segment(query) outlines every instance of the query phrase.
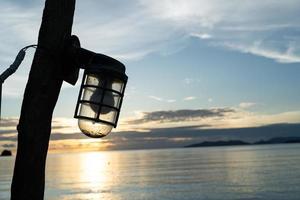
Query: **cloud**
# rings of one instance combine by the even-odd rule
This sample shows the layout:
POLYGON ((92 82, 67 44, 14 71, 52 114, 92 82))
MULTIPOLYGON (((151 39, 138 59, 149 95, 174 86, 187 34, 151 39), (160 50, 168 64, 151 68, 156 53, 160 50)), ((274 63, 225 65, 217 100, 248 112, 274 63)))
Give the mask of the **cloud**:
POLYGON ((163 99, 159 97, 155 96, 150 96, 152 95, 148 96, 148 97, 157 101, 163 101, 163 99))
POLYGON ((287 45, 285 49, 281 51, 278 49, 279 50, 273 49, 269 49, 265 47, 265 45, 260 42, 254 42, 252 45, 238 44, 224 43, 224 46, 229 48, 231 49, 238 50, 244 53, 247 53, 264 57, 273 59, 281 63, 299 63, 300 61, 300 55, 295 52, 297 48, 291 45, 287 45))
POLYGON ((197 99, 197 97, 193 96, 189 96, 187 97, 186 97, 182 100, 186 101, 189 101, 197 99))
MULTIPOLYGON (((191 38, 199 38, 202 42, 217 48, 227 48, 237 51, 265 57, 283 63, 300 63, 300 23, 298 19, 300 15, 300 8, 298 0, 279 1, 275 0, 257 1, 248 0, 244 1, 234 0, 225 2, 218 0, 207 1, 203 0, 155 0, 151 1, 139 0, 133 0, 129 2, 118 2, 107 0, 101 1, 92 0, 88 1, 77 1, 73 31, 81 38, 82 46, 89 49, 107 54, 122 60, 140 59, 147 55, 154 53, 166 55, 179 51, 188 45, 191 38)), ((26 45, 36 43, 44 4, 40 1, 32 0, 21 1, 1 0, 0 5, 1 9, 0 18, 0 41, 1 45, 0 49, 1 71, 10 65, 19 49, 26 45)), ((19 77, 15 76, 16 82, 7 84, 3 95, 13 97, 22 96, 27 76, 29 69, 22 66, 17 72, 19 77), (7 85, 14 85, 14 89, 7 85)), ((29 58, 22 65, 30 66, 29 58)), ((192 83, 187 79, 186 84, 192 83)))
POLYGON ((242 140, 250 142, 272 138, 285 136, 286 137, 292 137, 299 136, 300 124, 275 124, 273 125, 245 128, 220 128, 216 129, 212 128, 208 129, 205 127, 194 126, 170 128, 151 128, 149 132, 145 133, 135 132, 136 131, 128 132, 112 133, 107 137, 103 139, 78 139, 52 140, 50 143, 50 151, 63 149, 64 152, 72 150, 80 151, 87 150, 100 150, 135 149, 145 149, 179 147, 179 148, 190 144, 206 141, 229 140, 242 140))
MULTIPOLYGON (((63 118, 54 118, 52 121, 52 130, 51 132, 54 138, 60 138, 61 133, 62 134, 61 139, 73 137, 71 136, 76 133, 76 134, 81 132, 78 128, 77 123, 77 119, 63 118)), ((16 141, 17 139, 17 126, 19 121, 18 118, 2 118, 0 124, 0 141, 16 141)))
POLYGON ((206 40, 204 39, 208 39, 212 38, 212 35, 204 33, 191 33, 190 36, 202 39, 206 40))
POLYGON ((174 99, 170 99, 166 101, 169 103, 173 103, 177 101, 174 99))
POLYGON ((5 148, 15 148, 17 146, 14 144, 3 144, 2 147, 5 148))
MULTIPOLYGON (((74 150, 78 151, 89 150, 123 149, 159 148, 183 146, 194 141, 212 140, 234 138, 244 138, 243 132, 247 134, 247 138, 258 140, 257 138, 264 138, 268 134, 272 134, 276 137, 297 134, 290 130, 298 130, 300 119, 300 111, 271 114, 264 114, 246 111, 240 109, 226 108, 212 108, 210 109, 180 110, 168 111, 159 111, 138 113, 137 117, 122 120, 117 129, 114 129, 113 133, 103 139, 90 139, 82 134, 77 127, 76 119, 58 118, 54 118, 52 122, 52 131, 49 149, 52 151, 61 150, 67 151, 74 150), (268 132, 263 128, 259 127, 272 124, 288 124, 279 126, 269 126, 268 132), (283 127, 295 127, 294 129, 290 129, 283 131, 283 127), (295 125, 289 124, 294 123, 295 125)), ((19 120, 15 118, 7 119, 1 120, 0 135, 0 147, 7 148, 15 150, 17 137, 16 126, 19 120)))
POLYGON ((199 79, 187 78, 186 77, 183 81, 184 84, 188 85, 196 83, 199 83, 201 81, 199 79))
POLYGON ((207 43, 227 47, 230 45, 231 49, 273 59, 279 62, 288 63, 300 62, 300 50, 299 46, 300 40, 299 34, 300 30, 300 23, 296 20, 299 16, 299 1, 293 0, 282 2, 274 0, 260 1, 241 1, 235 0, 225 3, 218 0, 207 1, 201 0, 192 0, 188 1, 180 0, 164 0, 160 1, 141 1, 145 8, 162 21, 161 25, 172 26, 171 32, 175 30, 183 35, 187 35, 201 39, 209 39, 207 43), (258 43, 259 41, 260 45, 253 45, 258 43))
POLYGON ((159 97, 150 95, 149 97, 148 95, 149 98, 157 101, 171 103, 173 103, 177 101, 174 99, 166 99, 159 97))
POLYGON ((15 127, 17 124, 19 120, 17 119, 19 118, 4 118, 2 117, 0 121, 0 130, 1 130, 8 127, 15 127))
POLYGON ((239 105, 240 108, 245 109, 252 107, 256 105, 256 103, 252 102, 241 102, 239 105))
POLYGON ((218 108, 214 109, 208 109, 188 110, 183 110, 167 111, 163 111, 145 112, 142 118, 130 121, 129 120, 129 124, 135 124, 153 122, 157 122, 161 123, 168 122, 175 122, 192 121, 197 120, 201 118, 222 117, 229 113, 231 113, 236 112, 232 109, 228 108, 218 108))
MULTIPOLYGON (((243 1, 235 0, 225 3, 219 0, 206 1, 202 0, 155 0, 151 1, 139 0, 133 0, 129 2, 120 2, 89 0, 91 1, 78 1, 75 14, 74 33, 78 33, 85 47, 114 56, 123 60, 140 58, 151 53, 160 53, 164 54, 182 49, 192 36, 208 42, 222 45, 231 44, 230 47, 238 51, 247 52, 266 57, 282 62, 299 62, 300 23, 297 19, 299 18, 299 1, 295 0, 281 1, 272 0, 260 1, 253 1, 249 0, 243 1), (256 41, 261 41, 262 46, 252 47, 256 41)), ((43 3, 38 1, 25 1, 27 2, 3 0, 0 4, 2 9, 0 14, 1 36, 0 41, 2 45, 0 51, 1 55, 12 55, 11 50, 16 48, 17 44, 31 43, 37 40, 38 27, 40 23, 43 3)))
MULTIPOLYGON (((0 36, 1 34, 0 41, 1 44, 0 49, 0 71, 2 72, 11 65, 20 49, 27 45, 36 43, 38 34, 38 29, 40 22, 42 11, 42 2, 34 1, 26 1, 26 3, 23 1, 14 1, 4 0, 0 2, 1 11, 0 14, 0 36)), ((29 50, 27 55, 22 64, 19 68, 16 74, 7 79, 3 85, 3 96, 11 98, 21 97, 24 91, 29 70, 30 62, 32 55, 33 51, 29 50)))
POLYGON ((139 112, 138 116, 124 118, 121 120, 117 130, 117 132, 131 131, 144 132, 149 132, 153 127, 160 128, 166 128, 183 127, 196 126, 209 129, 214 128, 233 128, 254 127, 266 125, 270 124, 287 123, 300 123, 300 111, 286 112, 271 114, 265 114, 257 112, 252 112, 245 109, 235 108, 213 108, 209 109, 181 110, 175 110, 167 111, 165 110, 149 112, 139 112))

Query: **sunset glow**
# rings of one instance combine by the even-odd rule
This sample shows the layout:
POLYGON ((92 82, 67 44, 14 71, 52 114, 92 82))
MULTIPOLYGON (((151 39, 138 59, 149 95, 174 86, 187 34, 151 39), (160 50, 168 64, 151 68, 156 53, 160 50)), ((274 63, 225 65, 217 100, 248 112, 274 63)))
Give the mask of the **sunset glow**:
MULTIPOLYGON (((243 2, 236 0, 224 4, 217 1, 192 0, 187 2, 182 0, 143 1, 121 2, 116 6, 109 1, 100 1, 92 0, 88 2, 77 1, 73 33, 78 35, 84 47, 113 57, 125 64, 129 79, 117 128, 106 138, 97 140, 89 139, 80 133, 77 120, 73 118, 79 89, 80 81, 74 87, 64 82, 53 116, 51 140, 49 150, 54 151, 85 151, 142 148, 151 136, 153 140, 171 137, 170 140, 162 139, 160 144, 151 144, 153 148, 179 146, 187 143, 173 142, 193 138, 197 140, 207 139, 207 136, 201 135, 201 131, 252 128, 280 124, 289 124, 293 126, 300 123, 299 66, 300 59, 299 38, 299 6, 297 0, 260 2, 252 1, 243 2), (172 136, 169 131, 182 132, 172 136), (199 136, 192 131, 199 130, 199 136)), ((0 67, 2 71, 9 66, 20 47, 36 43, 43 7, 43 1, 13 1, 5 0, 0 2, 2 10, 0 17, 1 32, 0 67)), ((3 85, 2 117, 0 129, 0 146, 15 151, 17 135, 16 129, 26 82, 34 51, 30 49, 20 69, 3 85)), ((220 139, 229 137, 219 135, 220 139)), ((295 132, 290 129, 285 132, 295 132)))

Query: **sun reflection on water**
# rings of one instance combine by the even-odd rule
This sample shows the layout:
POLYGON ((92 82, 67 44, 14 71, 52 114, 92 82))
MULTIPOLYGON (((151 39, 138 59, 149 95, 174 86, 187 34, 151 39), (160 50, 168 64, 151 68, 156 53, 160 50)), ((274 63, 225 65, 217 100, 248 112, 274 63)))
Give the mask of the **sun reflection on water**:
POLYGON ((84 182, 88 183, 93 186, 99 186, 99 187, 106 184, 106 183, 110 181, 109 170, 110 161, 108 157, 108 154, 104 153, 87 153, 89 154, 85 154, 80 157, 80 173, 79 173, 81 181, 84 182))
POLYGON ((65 200, 92 200, 107 199, 116 200, 120 199, 117 193, 113 192, 113 186, 118 184, 117 174, 113 173, 118 171, 118 156, 116 157, 113 153, 101 152, 92 152, 86 153, 72 154, 66 154, 66 156, 54 156, 50 158, 57 162, 49 162, 48 169, 51 172, 48 176, 52 178, 52 182, 48 183, 48 190, 52 197, 48 200, 60 199, 65 200), (59 189, 60 193, 55 193, 52 191, 57 191, 59 189))
POLYGON ((81 183, 81 187, 86 189, 86 192, 81 193, 78 197, 80 199, 117 199, 113 193, 112 195, 111 186, 115 180, 112 172, 111 163, 114 158, 107 153, 92 152, 90 153, 86 153, 81 155, 79 159, 80 159, 80 163, 78 175, 81 183))

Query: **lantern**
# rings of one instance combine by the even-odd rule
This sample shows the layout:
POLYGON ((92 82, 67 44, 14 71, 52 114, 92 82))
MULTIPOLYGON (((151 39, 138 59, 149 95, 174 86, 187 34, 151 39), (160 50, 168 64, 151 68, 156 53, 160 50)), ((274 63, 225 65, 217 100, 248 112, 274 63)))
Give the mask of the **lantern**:
POLYGON ((124 92, 127 81, 127 77, 125 73, 125 66, 117 60, 101 54, 96 54, 93 59, 92 63, 85 67, 85 69, 77 103, 74 117, 79 119, 78 124, 81 131, 85 134, 91 137, 102 137, 107 135, 111 130, 117 126, 117 124, 124 95, 124 92))
POLYGON ((79 39, 73 35, 67 43, 65 59, 66 59, 66 65, 64 79, 73 85, 76 82, 78 75, 77 69, 81 68, 85 69, 76 106, 74 117, 78 119, 78 125, 81 131, 86 135, 90 137, 97 138, 103 137, 110 133, 112 129, 117 127, 118 120, 124 95, 126 84, 128 79, 125 73, 125 66, 120 62, 108 56, 102 54, 98 54, 82 48, 81 49, 79 39), (75 68, 71 66, 76 66, 75 68))

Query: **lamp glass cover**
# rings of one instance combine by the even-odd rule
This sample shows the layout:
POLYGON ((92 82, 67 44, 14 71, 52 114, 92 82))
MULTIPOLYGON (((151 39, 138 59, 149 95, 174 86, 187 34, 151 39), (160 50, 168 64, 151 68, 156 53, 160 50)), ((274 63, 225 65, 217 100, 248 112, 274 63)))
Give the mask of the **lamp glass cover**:
POLYGON ((85 134, 91 137, 103 137, 107 135, 116 125, 118 116, 120 111, 122 95, 124 88, 124 82, 114 77, 96 74, 87 74, 84 81, 83 89, 81 98, 81 102, 79 110, 79 116, 83 117, 78 119, 78 123, 80 130, 85 134))

